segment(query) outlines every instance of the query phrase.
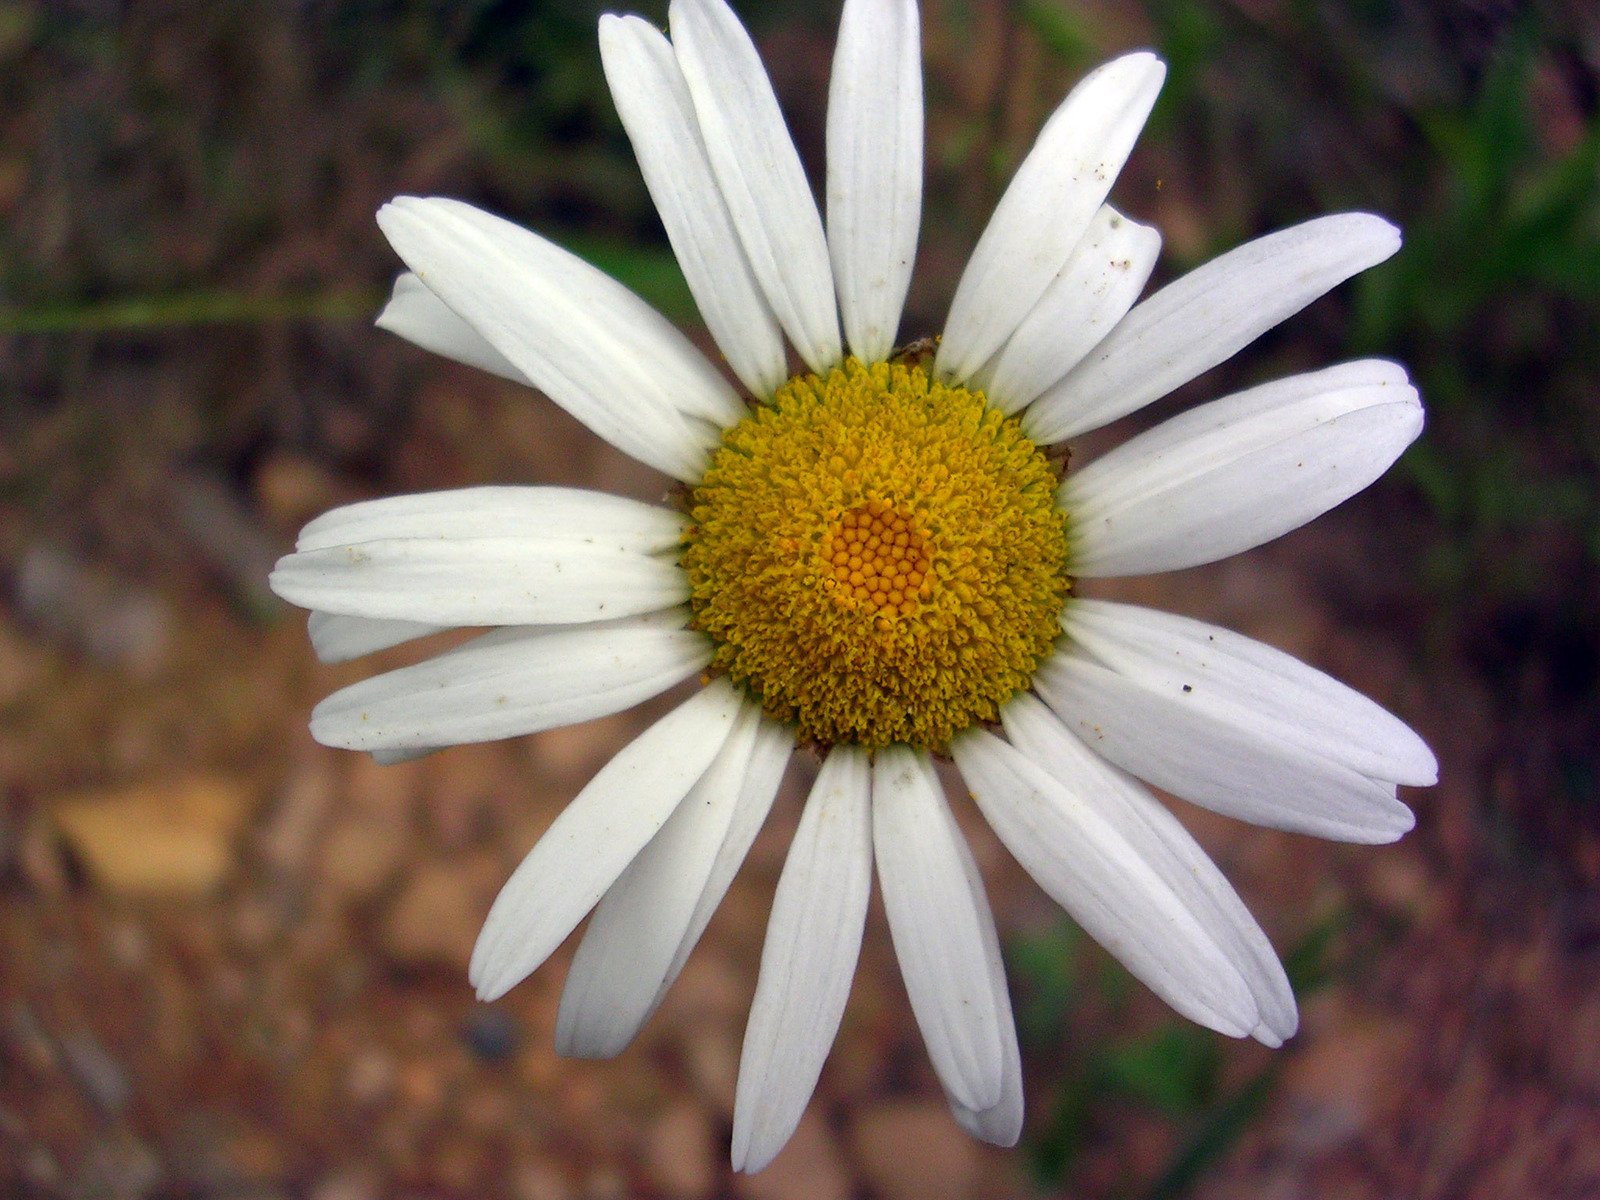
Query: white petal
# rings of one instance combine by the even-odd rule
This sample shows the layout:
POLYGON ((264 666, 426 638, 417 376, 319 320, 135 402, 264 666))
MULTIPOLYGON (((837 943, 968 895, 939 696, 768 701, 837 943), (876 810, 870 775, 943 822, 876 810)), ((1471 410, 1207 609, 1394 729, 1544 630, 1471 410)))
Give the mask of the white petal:
POLYGON ((1106 64, 1085 77, 1050 118, 1001 199, 958 284, 936 361, 940 375, 960 382, 970 378, 1016 330, 1043 295, 1085 233, 1124 164, 1153 105, 1165 75, 1165 64, 1148 52, 1138 52, 1106 64))
POLYGON ((528 379, 487 341, 428 289, 413 272, 404 272, 397 277, 390 300, 375 322, 378 327, 395 334, 429 351, 516 382, 527 384, 528 379))
POLYGON ((755 396, 769 396, 789 374, 780 327, 751 271, 707 156, 688 89, 671 47, 661 32, 639 17, 607 14, 600 18, 599 39, 607 82, 671 244, 704 321, 737 376, 755 396))
POLYGON ((347 749, 368 750, 430 747, 496 740, 579 722, 625 709, 667 689, 708 663, 710 647, 701 633, 663 628, 648 618, 573 627, 496 629, 430 660, 358 682, 326 698, 312 711, 311 732, 323 744, 347 749))
POLYGON ((1377 216, 1357 213, 1326 216, 1249 242, 1188 273, 1141 303, 1071 372, 1032 406, 1024 420, 1025 431, 1039 443, 1055 442, 1098 427, 1156 400, 1221 362, 1346 279, 1390 257, 1400 246, 1399 230, 1377 216))
POLYGON ((646 843, 654 836, 718 754, 730 732, 739 704, 732 687, 718 680, 673 710, 616 755, 560 814, 506 883, 491 909, 472 955, 469 974, 481 1000, 496 999, 538 967, 572 930, 646 843))
POLYGON ((923 152, 923 106, 919 17, 915 0, 847 0, 842 12, 831 77, 827 122, 827 235, 846 337, 855 356, 867 363, 885 360, 893 349, 915 257, 921 207, 923 152))
POLYGON ((419 760, 445 748, 438 746, 424 746, 401 749, 379 749, 371 752, 372 759, 378 766, 389 766, 419 760))
POLYGON ((693 101, 706 150, 751 267, 777 317, 801 357, 814 371, 823 372, 837 364, 842 355, 828 249, 816 204, 768 78, 747 32, 723 0, 673 0, 668 13, 673 45, 693 101))
POLYGON ((872 792, 873 846, 894 946, 915 1014, 937 1074, 952 1102, 976 1112, 994 1107, 1001 1099, 1004 1037, 985 950, 982 924, 993 919, 975 905, 957 845, 963 838, 942 797, 927 755, 899 747, 878 751, 874 757, 872 792))
POLYGON ((986 818, 1022 866, 1094 938, 1177 1011, 1210 1028, 1234 1036, 1247 1036, 1261 1019, 1247 984, 1188 908, 1110 822, 1012 746, 984 730, 971 729, 952 742, 952 754, 986 818))
POLYGON ((1133 305, 1154 267, 1162 240, 1154 227, 1141 225, 1104 204, 1061 270, 997 355, 979 373, 976 380, 993 405, 1008 414, 1017 412, 1058 381, 1113 329, 1133 305))
POLYGON ((573 960, 560 1003, 555 1035, 558 1054, 607 1059, 623 1050, 652 1011, 667 972, 692 919, 730 825, 747 772, 761 713, 759 706, 746 701, 729 737, 714 761, 660 829, 610 887, 594 913, 573 960))
POLYGON ((713 428, 684 414, 692 413, 722 424, 742 410, 731 387, 682 334, 634 293, 582 260, 529 231, 455 200, 400 197, 381 208, 377 220, 394 248, 426 284, 527 378, 601 437, 641 461, 687 483, 697 480, 717 436, 713 428))
POLYGON ((733 1169, 755 1173, 765 1167, 790 1138, 814 1089, 845 1008, 864 927, 872 869, 869 767, 864 751, 842 745, 830 751, 807 802, 775 894, 739 1069, 732 1141, 733 1169))
POLYGON ((671 550, 681 541, 685 518, 670 510, 623 497, 581 489, 548 487, 485 486, 395 496, 355 503, 329 511, 306 524, 297 541, 297 550, 307 551, 388 538, 488 538, 534 534, 603 543, 647 553, 671 550))
MULTIPOLYGON (((1214 561, 1265 543, 1317 517, 1375 481, 1422 430, 1423 412, 1415 390, 1406 384, 1384 383, 1317 393, 1263 409, 1258 394, 1226 398, 1182 415, 1183 432, 1153 430, 1155 449, 1138 436, 1068 478, 1061 487, 1061 506, 1069 513, 1074 546, 1073 573, 1088 577, 1131 575, 1178 569, 1214 561), (1240 417, 1242 407, 1259 409, 1240 417)), ((1290 380, 1286 392, 1300 390, 1299 382, 1290 380)))
POLYGON ((405 642, 444 631, 448 626, 403 620, 380 620, 313 611, 308 616, 308 634, 317 658, 326 663, 339 663, 395 646, 405 642))
POLYGON ((713 863, 703 890, 671 964, 661 983, 654 1004, 659 1005, 670 985, 677 977, 725 894, 769 813, 795 745, 792 730, 765 719, 759 724, 754 748, 726 835, 713 863))
POLYGON ((1024 692, 1002 708, 1002 721, 1008 738, 1022 752, 1107 820, 1175 893, 1243 977, 1256 1002, 1263 1023, 1253 1034, 1269 1044, 1279 1044, 1297 1030, 1298 1016, 1293 991, 1273 947, 1225 877, 1174 816, 1140 784, 1093 753, 1036 698, 1024 692))
MULTIPOLYGON (((1338 364, 1264 383, 1176 414, 1124 444, 1137 443, 1139 461, 1153 460, 1220 426, 1246 421, 1328 394, 1389 389, 1390 396, 1412 395, 1409 378, 1401 365, 1382 359, 1365 359, 1338 364)), ((1077 469, 1077 478, 1092 478, 1103 470, 1098 464, 1111 454, 1107 454, 1077 469)), ((1143 491, 1143 485, 1136 479, 1129 481, 1131 492, 1143 491)), ((1128 463, 1130 457, 1117 453, 1117 457, 1128 463)), ((1096 484, 1105 496, 1105 482, 1096 484)))
POLYGON ((280 597, 303 607, 363 617, 462 626, 570 624, 631 616, 672 607, 689 599, 687 578, 674 561, 608 545, 572 541, 565 537, 522 536, 455 539, 417 538, 389 539, 290 554, 279 561, 268 582, 280 597))
POLYGON ((1000 1097, 994 1105, 982 1110, 971 1110, 946 1094, 953 1114, 958 1124, 972 1136, 994 1145, 1008 1147, 1016 1145, 1022 1130, 1024 1111, 1020 1055, 999 941, 977 866, 964 839, 958 839, 956 845, 972 901, 981 918, 980 925, 985 957, 985 976, 991 990, 992 1004, 999 1017, 1002 1040, 1002 1077, 1000 1097))
POLYGON ((1396 798, 1394 786, 1373 780, 1352 769, 1275 736, 1273 728, 1232 721, 1228 713, 1190 705, 1104 667, 1074 651, 1057 655, 1036 673, 1033 687, 1066 725, 1099 754, 1134 775, 1194 803, 1252 823, 1349 842, 1384 843, 1397 839, 1415 823, 1410 810, 1396 798))
POLYGON ((1229 630, 1185 617, 1107 601, 1078 599, 1068 606, 1063 624, 1072 643, 1109 668, 1173 699, 1226 716, 1231 723, 1270 729, 1275 737, 1341 763, 1369 777, 1420 787, 1437 782, 1437 761, 1422 739, 1401 721, 1362 694, 1281 651, 1229 630))

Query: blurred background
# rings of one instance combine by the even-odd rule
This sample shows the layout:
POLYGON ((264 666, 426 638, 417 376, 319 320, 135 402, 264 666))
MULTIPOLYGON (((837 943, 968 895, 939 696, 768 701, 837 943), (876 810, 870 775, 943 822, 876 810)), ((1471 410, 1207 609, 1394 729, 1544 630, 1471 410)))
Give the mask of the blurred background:
MULTIPOLYGON (((1585 0, 1146 0, 925 0, 929 140, 924 245, 902 339, 936 332, 965 255, 1043 119, 1081 73, 1116 51, 1153 44, 1172 66, 1164 96, 1113 200, 1166 235, 1157 283, 1270 228, 1348 207, 1383 212, 1406 229, 1406 249, 1083 454, 1192 401, 1340 358, 1379 353, 1408 363, 1429 407, 1429 430, 1382 482, 1310 528, 1215 567, 1093 589, 1227 623, 1309 659, 1399 711, 1439 752, 1440 786, 1413 795, 1419 826, 1396 847, 1351 849, 1236 825, 1179 805, 1284 953, 1304 1006, 1303 1032, 1279 1053, 1217 1037, 1170 1014, 1056 911, 959 804, 1001 920, 1023 1040, 1030 1118, 1017 1151, 980 1149, 948 1120, 915 1030, 876 903, 844 1028, 799 1135, 767 1173, 733 1178, 726 1168, 733 1077, 773 884, 813 765, 800 763, 749 863, 662 1011, 616 1062, 566 1063, 551 1053, 554 1013, 569 948, 497 1006, 473 1003, 464 966, 482 915, 507 872, 566 801, 661 704, 603 722, 388 768, 312 744, 304 722, 317 697, 376 668, 315 665, 298 615, 264 592, 264 574, 312 514, 358 497, 487 482, 577 483, 659 500, 664 481, 613 452, 539 396, 427 355, 370 327, 397 266, 371 216, 393 193, 449 193, 508 215, 587 255, 691 328, 696 319, 602 82, 591 5, 429 0, 0 3, 0 1191, 42 1197, 364 1200, 389 1196, 804 1200, 993 1197, 1574 1197, 1600 1194, 1600 706, 1600 191, 1600 11, 1585 0)), ((838 4, 743 3, 815 181, 838 4)))

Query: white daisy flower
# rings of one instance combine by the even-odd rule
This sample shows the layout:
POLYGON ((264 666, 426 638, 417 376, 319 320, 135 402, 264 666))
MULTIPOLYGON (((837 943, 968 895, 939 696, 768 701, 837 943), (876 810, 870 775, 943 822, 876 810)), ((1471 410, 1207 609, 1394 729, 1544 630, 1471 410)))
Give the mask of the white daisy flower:
POLYGON ((683 502, 663 507, 572 489, 487 487, 358 503, 314 520, 271 577, 278 594, 311 610, 310 637, 324 660, 345 660, 450 627, 494 627, 454 650, 341 690, 316 707, 311 730, 320 741, 393 760, 613 714, 699 674, 708 683, 618 754, 559 816, 495 901, 470 966, 480 997, 496 999, 538 967, 593 909, 565 987, 556 1036, 563 1053, 608 1057, 627 1045, 679 972, 762 824, 796 744, 823 757, 776 892, 739 1074, 733 1165, 758 1171, 784 1146, 802 1114, 842 1015, 862 936, 874 863, 914 1013, 957 1121, 981 1139, 1011 1145, 1023 1121, 1018 1049, 994 923, 975 864, 941 793, 932 758, 948 755, 1001 840, 1054 899, 1177 1011, 1210 1028, 1277 1046, 1297 1028, 1295 999, 1268 940, 1203 851, 1139 780, 1246 821, 1353 842, 1387 843, 1413 824, 1396 786, 1433 783, 1436 760, 1415 733, 1369 700, 1282 652, 1202 622, 1076 595, 1075 580, 1188 568, 1257 546, 1308 521, 1371 483, 1421 431, 1420 400, 1398 365, 1361 360, 1259 386, 1185 412, 1063 478, 1053 447, 1164 396, 1400 245, 1395 228, 1365 213, 1324 217, 1242 246, 1137 303, 1161 239, 1105 202, 1161 87, 1165 67, 1149 52, 1122 57, 1088 76, 1057 109, 1004 195, 960 282, 936 353, 893 353, 921 216, 922 116, 918 15, 913 0, 846 0, 830 86, 825 226, 751 39, 723 0, 672 0, 669 38, 637 17, 602 17, 599 36, 610 87, 690 289, 745 398, 681 334, 629 290, 538 236, 455 200, 399 198, 379 212, 380 225, 407 266, 379 325, 439 353, 533 385, 621 450, 683 484, 683 502))

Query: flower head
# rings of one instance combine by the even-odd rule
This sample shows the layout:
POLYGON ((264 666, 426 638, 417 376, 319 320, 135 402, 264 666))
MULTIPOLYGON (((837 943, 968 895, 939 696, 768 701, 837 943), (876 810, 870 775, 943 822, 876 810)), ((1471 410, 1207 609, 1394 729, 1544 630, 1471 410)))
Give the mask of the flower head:
POLYGON ((848 742, 877 750, 893 745, 945 749, 954 735, 981 721, 997 720, 1001 703, 1023 690, 1060 635, 1059 616, 1070 587, 1065 516, 1056 502, 1057 473, 1039 449, 977 392, 944 384, 918 367, 879 362, 868 368, 853 358, 824 376, 798 377, 728 432, 690 499, 683 557, 695 625, 714 640, 712 666, 759 699, 767 716, 794 726, 799 740, 825 747, 848 742))
POLYGON ((1129 54, 1086 77, 1045 125, 972 254, 935 351, 894 351, 920 218, 922 111, 917 10, 911 0, 846 0, 830 89, 825 227, 750 38, 722 0, 673 0, 670 38, 633 16, 600 20, 606 76, 670 239, 707 325, 746 395, 635 294, 540 237, 454 200, 399 198, 379 212, 379 223, 408 267, 379 323, 427 348, 537 387, 601 436, 687 489, 674 507, 561 488, 478 488, 354 504, 313 521, 271 579, 279 594, 312 610, 311 640, 326 660, 351 658, 451 627, 490 627, 458 648, 334 693, 311 718, 319 740, 393 760, 615 713, 702 672, 705 685, 618 754, 562 813, 508 882, 489 915, 470 968, 480 996, 496 998, 532 972, 593 909, 565 988, 556 1036, 564 1053, 610 1056, 627 1044, 677 975, 760 828, 797 744, 823 758, 775 896, 738 1082, 734 1166, 756 1171, 781 1148, 800 1118, 844 1009, 875 867, 912 1007, 956 1119, 979 1138, 1010 1145, 1022 1128, 1021 1068, 996 933, 978 873, 941 790, 932 755, 951 758, 994 831, 1053 898, 1175 1009, 1211 1028, 1277 1045, 1297 1028, 1295 999, 1267 939, 1202 850, 1139 780, 1243 820, 1352 842, 1392 841, 1413 823, 1396 785, 1432 783, 1437 765, 1417 735, 1369 700, 1279 651, 1202 622, 1078 595, 1078 580, 1178 569, 1241 552, 1303 524, 1375 480, 1422 428, 1421 406, 1401 367, 1358 361, 1258 386, 1190 410, 1070 473, 1053 447, 1165 396, 1400 244, 1392 226, 1364 213, 1325 217, 1244 245, 1137 303, 1161 239, 1105 202, 1155 98, 1165 69, 1150 53, 1129 54))

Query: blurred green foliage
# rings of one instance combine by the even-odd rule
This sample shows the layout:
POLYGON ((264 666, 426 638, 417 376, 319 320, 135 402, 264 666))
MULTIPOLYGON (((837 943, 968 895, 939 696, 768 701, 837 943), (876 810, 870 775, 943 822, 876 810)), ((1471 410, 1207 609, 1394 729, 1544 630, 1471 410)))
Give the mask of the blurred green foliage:
MULTIPOLYGON (((1280 1055, 1235 1084, 1224 1083, 1222 1047, 1226 1039, 1175 1017, 1150 1030, 1089 1046, 1061 1045, 1064 1035, 1092 1012, 1110 1016, 1103 1024, 1126 1029, 1133 997, 1129 976, 1107 955, 1091 950, 1078 927, 1064 919, 1051 926, 1012 937, 1005 943, 1008 971, 1016 997, 1018 1028, 1029 1064, 1046 1061, 1058 1052, 1058 1067, 1042 1115, 1035 1114, 1027 1144, 1036 1179, 1042 1190, 1070 1189, 1074 1167, 1100 1121, 1115 1120, 1132 1110, 1166 1123, 1175 1133, 1173 1153, 1152 1179, 1130 1181, 1131 1193, 1149 1200, 1167 1200, 1182 1195, 1212 1163, 1230 1150, 1270 1099, 1283 1063, 1280 1055)), ((1311 927, 1283 958, 1296 995, 1303 1001, 1369 955, 1382 930, 1355 938, 1350 911, 1336 910, 1311 927)))
POLYGON ((1533 84, 1540 28, 1530 16, 1503 34, 1475 95, 1464 109, 1419 112, 1418 129, 1440 173, 1436 202, 1411 231, 1406 253, 1389 269, 1371 274, 1359 293, 1356 330, 1364 348, 1409 347, 1435 414, 1434 434, 1405 463, 1444 531, 1428 563, 1434 584, 1446 590, 1491 586, 1515 596, 1546 584, 1543 555, 1520 540, 1543 531, 1570 530, 1582 540, 1592 561, 1600 561, 1600 433, 1593 421, 1593 367, 1584 351, 1600 338, 1600 121, 1593 118, 1572 145, 1552 153, 1544 145, 1533 84), (1477 328, 1491 335, 1487 344, 1462 337, 1477 328))

